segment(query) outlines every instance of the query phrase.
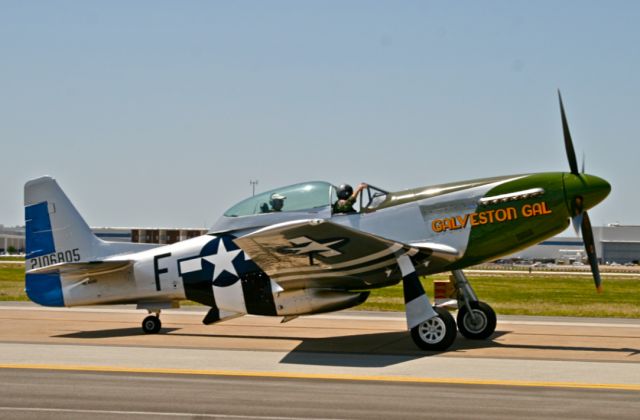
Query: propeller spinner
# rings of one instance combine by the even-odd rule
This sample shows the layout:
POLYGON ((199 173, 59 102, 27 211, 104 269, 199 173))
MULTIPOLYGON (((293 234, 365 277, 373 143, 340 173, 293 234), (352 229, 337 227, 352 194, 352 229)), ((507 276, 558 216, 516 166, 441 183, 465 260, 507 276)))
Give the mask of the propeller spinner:
POLYGON ((584 168, 581 174, 578 169, 578 165, 560 91, 558 91, 565 147, 571 172, 564 176, 566 198, 572 214, 572 222, 577 232, 581 231, 585 248, 597 291, 602 292, 602 281, 599 269, 593 233, 587 210, 600 202, 609 194, 611 187, 609 183, 603 179, 592 175, 584 174, 584 168))

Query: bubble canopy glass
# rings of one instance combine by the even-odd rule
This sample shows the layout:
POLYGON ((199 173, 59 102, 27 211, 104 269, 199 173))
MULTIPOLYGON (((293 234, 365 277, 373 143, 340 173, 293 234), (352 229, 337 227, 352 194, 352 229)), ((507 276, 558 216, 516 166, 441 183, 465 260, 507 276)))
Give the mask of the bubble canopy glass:
POLYGON ((319 181, 313 181, 296 184, 271 190, 251 197, 240 202, 229 209, 224 214, 225 217, 238 217, 262 214, 270 214, 282 212, 299 212, 304 211, 313 212, 331 206, 332 202, 332 192, 333 188, 330 183, 319 181), (282 204, 281 209, 279 205, 282 204))

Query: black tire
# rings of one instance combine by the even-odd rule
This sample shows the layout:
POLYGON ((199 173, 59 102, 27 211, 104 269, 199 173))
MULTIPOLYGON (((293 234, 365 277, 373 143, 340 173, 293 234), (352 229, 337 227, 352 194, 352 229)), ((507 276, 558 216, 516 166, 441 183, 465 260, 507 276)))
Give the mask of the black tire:
POLYGON ((145 318, 142 323, 142 327, 143 331, 147 334, 155 334, 159 332, 161 328, 161 322, 158 316, 150 315, 145 318))
POLYGON ((457 323, 459 330, 464 337, 477 340, 489 338, 495 331, 497 321, 495 311, 487 304, 483 302, 470 302, 471 312, 467 306, 462 306, 458 312, 457 319, 457 323), (475 323, 471 311, 476 317, 475 323))
POLYGON ((438 316, 426 321, 411 329, 411 336, 414 342, 420 349, 430 351, 443 351, 449 348, 455 340, 457 334, 456 325, 454 318, 446 309, 435 307, 433 308, 438 314, 438 316))

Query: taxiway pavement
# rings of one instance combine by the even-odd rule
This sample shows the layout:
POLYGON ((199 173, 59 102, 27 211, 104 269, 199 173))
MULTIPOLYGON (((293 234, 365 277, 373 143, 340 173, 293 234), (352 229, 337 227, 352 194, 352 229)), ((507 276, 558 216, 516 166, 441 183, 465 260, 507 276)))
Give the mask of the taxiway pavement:
POLYGON ((459 336, 451 350, 442 354, 417 351, 406 332, 403 314, 348 312, 301 318, 281 325, 279 318, 245 317, 210 326, 201 325, 204 312, 200 307, 162 312, 163 332, 157 335, 143 335, 139 324, 146 314, 129 307, 56 309, 36 307, 30 304, 0 304, 0 384, 0 418, 78 417, 113 418, 117 416, 144 417, 155 415, 186 417, 205 414, 225 418, 405 418, 417 415, 488 418, 539 417, 604 417, 636 418, 640 405, 640 320, 500 317, 496 333, 489 341, 471 341, 459 336))

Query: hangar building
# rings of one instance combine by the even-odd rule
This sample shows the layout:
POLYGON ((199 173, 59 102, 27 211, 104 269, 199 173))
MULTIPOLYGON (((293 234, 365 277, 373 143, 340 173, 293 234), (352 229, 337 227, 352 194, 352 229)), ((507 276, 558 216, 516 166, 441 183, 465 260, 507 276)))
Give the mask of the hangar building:
MULTIPOLYGON (((93 227, 92 230, 95 235, 102 239, 108 241, 127 242, 169 244, 206 234, 207 229, 193 228, 122 228, 100 227, 93 227)), ((5 227, 0 224, 0 254, 8 253, 9 249, 14 249, 19 253, 24 253, 26 248, 25 241, 25 227, 5 227)))
MULTIPOLYGON (((606 226, 593 226, 594 239, 596 246, 596 251, 601 263, 638 263, 640 259, 640 225, 629 225, 611 224, 606 226)), ((531 247, 513 254, 507 257, 528 260, 549 260, 569 262, 580 261, 587 257, 581 237, 568 237, 556 236, 531 247)))
POLYGON ((625 226, 617 224, 611 224, 605 227, 598 227, 594 228, 594 235, 596 238, 596 244, 599 245, 598 254, 604 262, 613 262, 622 263, 633 262, 638 263, 640 260, 640 226, 625 226))

